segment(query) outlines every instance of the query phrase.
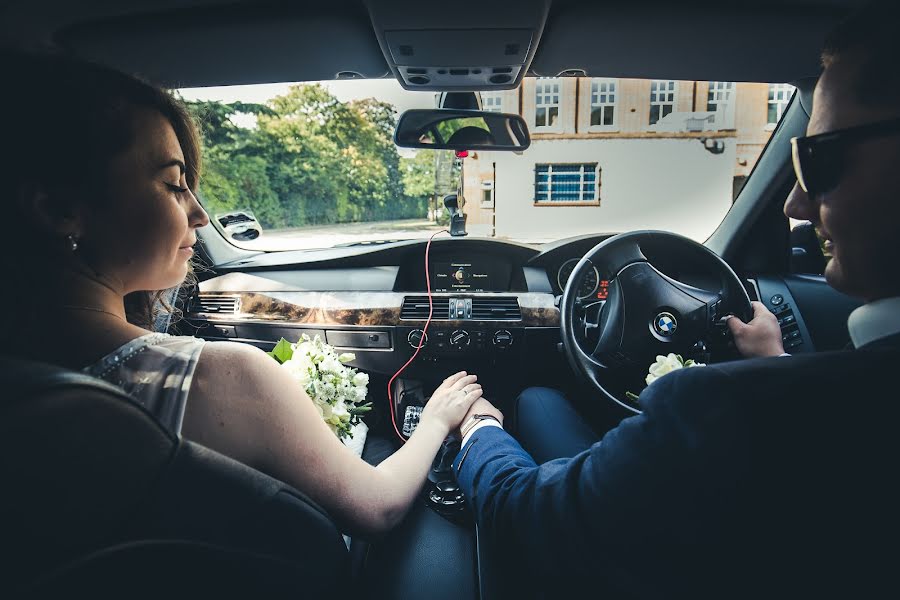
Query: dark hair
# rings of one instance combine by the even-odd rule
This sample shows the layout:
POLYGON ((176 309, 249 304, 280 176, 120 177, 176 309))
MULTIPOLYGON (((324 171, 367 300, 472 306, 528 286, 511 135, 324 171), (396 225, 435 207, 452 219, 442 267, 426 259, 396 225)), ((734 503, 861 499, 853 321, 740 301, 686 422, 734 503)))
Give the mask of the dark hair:
POLYGON ((897 34, 896 8, 893 0, 874 0, 855 11, 827 36, 822 53, 822 62, 825 69, 851 52, 858 52, 862 61, 854 83, 855 98, 864 106, 900 106, 900 74, 895 62, 900 54, 900 38, 897 34))
MULTIPOLYGON (((196 192, 200 171, 200 143, 196 126, 184 106, 167 92, 140 79, 103 66, 54 54, 41 54, 8 51, 0 53, 0 75, 7 85, 0 99, 0 114, 4 115, 4 140, 0 147, 0 168, 3 172, 3 185, 0 194, 0 210, 5 211, 7 223, 16 223, 0 234, 0 254, 7 275, 12 271, 20 282, 40 273, 42 260, 54 261, 65 248, 64 241, 52 239, 47 232, 39 231, 19 209, 14 196, 25 185, 36 182, 51 190, 64 189, 88 199, 96 195, 93 191, 96 181, 106 181, 109 164, 114 157, 129 149, 135 141, 134 123, 139 109, 157 110, 171 123, 184 154, 187 185, 196 192)), ((163 291, 133 292, 124 299, 129 322, 151 329, 159 302, 168 310, 165 299, 170 293, 163 291)), ((15 306, 0 305, 0 310, 18 312, 15 306)), ((3 303, 13 303, 15 298, 6 298, 3 303)))

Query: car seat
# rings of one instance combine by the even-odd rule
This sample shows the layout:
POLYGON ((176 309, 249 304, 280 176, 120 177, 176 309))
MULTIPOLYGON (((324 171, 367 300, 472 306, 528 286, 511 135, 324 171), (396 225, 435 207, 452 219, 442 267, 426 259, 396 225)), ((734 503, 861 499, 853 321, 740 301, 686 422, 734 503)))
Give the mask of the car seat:
POLYGON ((273 594, 297 597, 341 597, 349 575, 348 551, 337 527, 320 507, 291 487, 202 446, 173 436, 164 430, 150 414, 117 387, 84 374, 49 365, 0 356, 0 478, 0 508, 2 556, 0 597, 186 597, 256 597, 273 594))

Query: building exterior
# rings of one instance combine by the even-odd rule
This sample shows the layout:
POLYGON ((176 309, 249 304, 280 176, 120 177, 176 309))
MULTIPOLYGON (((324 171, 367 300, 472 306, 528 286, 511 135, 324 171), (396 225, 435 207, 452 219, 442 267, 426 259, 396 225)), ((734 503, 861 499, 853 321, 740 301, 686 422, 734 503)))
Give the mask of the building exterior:
POLYGON ((469 231, 476 235, 511 237, 535 242, 600 231, 616 232, 637 228, 660 228, 679 232, 699 240, 706 239, 730 207, 790 99, 793 87, 783 84, 566 77, 562 78, 525 78, 519 89, 481 94, 484 110, 520 114, 531 129, 532 147, 522 153, 476 151, 463 161, 465 207, 469 231), (660 203, 661 195, 672 201, 660 203))

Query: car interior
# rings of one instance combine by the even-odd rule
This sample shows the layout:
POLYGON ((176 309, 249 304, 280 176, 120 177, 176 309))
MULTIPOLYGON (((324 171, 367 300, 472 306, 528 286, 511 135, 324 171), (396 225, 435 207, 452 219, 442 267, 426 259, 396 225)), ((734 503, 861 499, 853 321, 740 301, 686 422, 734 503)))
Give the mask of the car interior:
MULTIPOLYGON (((0 47, 57 51, 106 64, 171 89, 332 80, 395 80, 407 91, 448 97, 439 110, 465 111, 467 93, 517 89, 526 77, 602 77, 788 83, 797 88, 745 183, 710 236, 701 243, 663 231, 595 231, 537 244, 473 234, 265 252, 227 239, 223 228, 238 226, 247 240, 261 235, 243 211, 200 230, 198 281, 173 296, 183 318, 161 319, 160 331, 254 345, 270 352, 279 340, 318 335, 338 350, 355 354, 352 366, 369 375, 370 414, 363 458, 375 464, 402 444, 432 389, 451 372, 476 372, 488 398, 506 414, 527 386, 560 389, 601 432, 640 410, 625 397, 640 366, 629 357, 661 352, 665 331, 646 342, 632 342, 633 315, 673 306, 693 336, 682 352, 699 349, 710 363, 738 357, 721 323, 725 314, 750 315, 749 300, 760 301, 779 317, 787 353, 839 350, 848 345, 847 315, 861 303, 830 288, 821 273, 825 259, 809 224, 789 222, 781 210, 794 181, 789 140, 806 132, 825 34, 861 3, 855 0, 768 0, 751 3, 672 1, 484 0, 475 4, 392 0, 271 1, 219 0, 138 0, 128 1, 0 0, 0 47), (443 287, 435 278, 444 266, 476 264, 488 280, 478 289, 443 287), (578 291, 591 270, 610 290, 600 303, 587 301, 578 291)), ((420 499, 397 529, 375 539, 342 538, 342 526, 298 490, 197 444, 170 436, 119 389, 79 372, 3 357, 2 362, 2 445, 3 597, 159 595, 237 597, 268 592, 313 597, 418 598, 505 598, 508 577, 474 523, 450 467, 460 441, 449 437, 436 457, 420 499)), ((527 130, 509 133, 527 157, 527 130)), ((466 229, 450 199, 451 227, 466 229)))

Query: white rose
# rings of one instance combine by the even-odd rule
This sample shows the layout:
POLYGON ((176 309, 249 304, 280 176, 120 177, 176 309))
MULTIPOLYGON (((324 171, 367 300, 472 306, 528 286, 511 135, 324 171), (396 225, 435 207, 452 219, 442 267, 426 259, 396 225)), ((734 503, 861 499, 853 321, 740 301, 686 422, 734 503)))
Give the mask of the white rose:
POLYGON ((367 373, 358 372, 353 378, 352 382, 354 386, 359 387, 363 387, 367 385, 369 381, 369 377, 367 373))
POLYGON ((342 363, 350 362, 351 361, 355 360, 355 354, 353 353, 343 353, 338 356, 338 360, 342 363))
POLYGON ((320 368, 325 371, 335 373, 339 373, 342 367, 342 366, 338 360, 330 356, 326 356, 320 364, 320 368))
POLYGON ((356 400, 357 402, 361 402, 365 400, 367 392, 365 387, 357 387, 356 389, 355 387, 356 396, 356 400))
POLYGON ((298 382, 304 389, 309 383, 311 379, 310 377, 308 368, 300 361, 295 361, 292 359, 282 364, 281 366, 290 373, 291 377, 298 381, 298 382))
POLYGON ((689 360, 685 362, 677 355, 670 352, 667 356, 657 355, 656 362, 649 366, 649 372, 645 380, 648 386, 661 377, 673 371, 686 368, 705 366, 705 364, 696 362, 689 360))
POLYGON ((326 403, 313 402, 315 403, 324 420, 326 421, 332 417, 332 406, 326 403))
POLYGON ((343 420, 345 416, 349 419, 350 414, 346 406, 343 402, 337 402, 332 408, 332 414, 343 420))

